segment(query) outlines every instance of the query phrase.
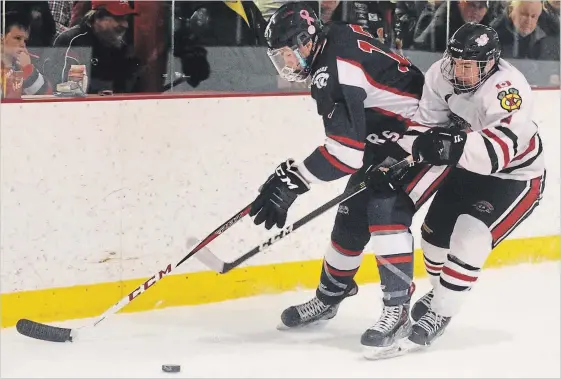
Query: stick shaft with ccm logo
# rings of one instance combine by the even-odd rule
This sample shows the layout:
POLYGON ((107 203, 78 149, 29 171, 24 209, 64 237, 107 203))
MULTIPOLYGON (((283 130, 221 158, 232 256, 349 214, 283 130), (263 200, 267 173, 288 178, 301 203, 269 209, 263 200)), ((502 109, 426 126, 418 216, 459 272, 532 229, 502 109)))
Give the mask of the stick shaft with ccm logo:
POLYGON ((57 327, 37 322, 27 319, 21 319, 16 323, 16 328, 19 333, 28 337, 51 342, 64 342, 68 341, 72 342, 76 337, 79 329, 95 327, 109 316, 113 315, 130 303, 147 290, 153 286, 160 280, 169 275, 176 268, 211 242, 243 218, 249 213, 251 205, 250 204, 237 213, 212 232, 203 240, 199 243, 184 257, 174 266, 170 263, 163 269, 157 272, 114 305, 108 309, 91 324, 74 329, 57 327))

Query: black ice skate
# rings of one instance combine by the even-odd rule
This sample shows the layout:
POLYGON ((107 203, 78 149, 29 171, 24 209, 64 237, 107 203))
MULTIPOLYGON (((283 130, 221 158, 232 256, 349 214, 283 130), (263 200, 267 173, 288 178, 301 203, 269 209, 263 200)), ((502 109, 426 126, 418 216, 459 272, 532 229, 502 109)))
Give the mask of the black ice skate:
POLYGON ((430 308, 431 302, 434 296, 434 290, 431 290, 414 303, 411 309, 411 317, 416 323, 430 308))
POLYGON ((438 314, 431 309, 429 309, 419 320, 418 322, 413 325, 409 340, 419 345, 429 346, 436 339, 443 334, 444 330, 451 320, 451 317, 446 317, 438 314))
POLYGON ((358 292, 358 285, 353 281, 348 292, 342 297, 340 301, 335 304, 326 304, 316 297, 305 303, 294 306, 291 306, 283 311, 281 315, 281 323, 277 328, 280 330, 284 330, 292 328, 296 328, 314 324, 334 318, 336 316, 340 303, 344 298, 356 295, 358 292))
POLYGON ((408 336, 411 330, 411 322, 409 318, 409 303, 396 306, 384 306, 381 316, 374 326, 365 331, 360 339, 363 346, 363 354, 366 359, 380 359, 392 357, 399 353, 399 349, 397 341, 408 336))
POLYGON ((400 342, 400 350, 402 354, 423 349, 431 345, 438 337, 442 335, 447 325, 448 325, 452 317, 446 317, 438 314, 429 308, 429 310, 421 317, 417 323, 413 324, 409 337, 400 342))

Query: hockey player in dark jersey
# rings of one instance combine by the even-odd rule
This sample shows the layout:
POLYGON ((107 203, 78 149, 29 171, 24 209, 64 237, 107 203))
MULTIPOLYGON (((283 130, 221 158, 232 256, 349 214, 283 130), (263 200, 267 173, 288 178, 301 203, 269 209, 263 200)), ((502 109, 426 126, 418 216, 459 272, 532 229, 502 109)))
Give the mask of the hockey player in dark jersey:
POLYGON ((286 3, 270 19, 265 32, 269 56, 280 75, 290 81, 311 81, 311 96, 316 100, 318 113, 322 117, 326 135, 325 144, 315 149, 302 163, 289 159, 279 165, 263 185, 249 212, 257 225, 264 223, 267 229, 284 226, 288 209, 298 196, 310 190, 311 186, 351 175, 347 188, 367 179, 371 188, 340 204, 332 232, 330 247, 325 255, 319 285, 313 300, 286 309, 281 315, 282 327, 298 327, 335 317, 342 299, 357 294, 358 288, 353 278, 361 263, 363 251, 375 251, 381 282, 384 307, 379 320, 361 336, 366 358, 378 358, 391 353, 400 338, 407 336, 411 328, 409 309, 413 286, 413 238, 409 229, 415 212, 435 191, 448 172, 448 168, 417 164, 401 173, 398 180, 390 180, 381 169, 410 155, 396 143, 408 128, 421 98, 424 79, 422 73, 405 58, 395 54, 359 25, 330 23, 323 25, 313 10, 302 3, 286 3))

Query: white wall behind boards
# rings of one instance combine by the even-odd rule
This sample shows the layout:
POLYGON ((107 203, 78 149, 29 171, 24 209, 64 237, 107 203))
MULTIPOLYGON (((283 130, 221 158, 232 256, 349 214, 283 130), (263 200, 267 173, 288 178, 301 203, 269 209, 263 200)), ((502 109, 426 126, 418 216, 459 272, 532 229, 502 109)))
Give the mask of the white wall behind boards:
MULTIPOLYGON (((258 189, 277 164, 288 157, 302 159, 324 141, 323 127, 312 100, 305 96, 52 103, 3 104, 1 115, 0 155, 1 169, 1 292, 76 285, 144 277, 161 268, 170 261, 177 261, 186 253, 184 243, 187 236, 202 238, 253 200, 258 189)), ((559 112, 559 91, 537 91, 536 95, 536 121, 540 125, 548 166, 546 191, 543 203, 512 237, 559 234, 559 112)), ((335 209, 307 225, 267 252, 250 260, 251 265, 321 258, 328 243, 335 209)), ((224 258, 232 258, 244 252, 274 232, 253 226, 248 218, 211 243, 211 248, 224 258)), ((340 192, 346 180, 315 187, 299 199, 290 210, 288 222, 294 221, 340 192)), ((190 273, 204 268, 194 260, 185 263, 180 270, 190 273)), ((418 216, 413 227, 417 236, 426 208, 418 216)))

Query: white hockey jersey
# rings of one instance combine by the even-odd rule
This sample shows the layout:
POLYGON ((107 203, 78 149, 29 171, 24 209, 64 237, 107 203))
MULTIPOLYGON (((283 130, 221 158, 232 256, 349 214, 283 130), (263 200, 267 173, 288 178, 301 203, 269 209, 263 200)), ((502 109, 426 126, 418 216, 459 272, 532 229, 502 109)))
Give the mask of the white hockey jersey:
POLYGON ((412 120, 420 126, 411 126, 403 140, 398 142, 405 149, 410 152, 414 135, 425 131, 429 127, 450 125, 452 118, 460 118, 465 130, 468 134, 463 153, 458 163, 460 167, 479 174, 517 180, 527 180, 543 175, 545 166, 542 141, 539 136, 537 124, 532 121, 533 109, 533 96, 531 88, 522 73, 505 60, 500 59, 497 73, 492 74, 474 93, 455 94, 452 85, 444 79, 440 71, 441 59, 430 67, 425 76, 425 83, 418 110, 412 120))

